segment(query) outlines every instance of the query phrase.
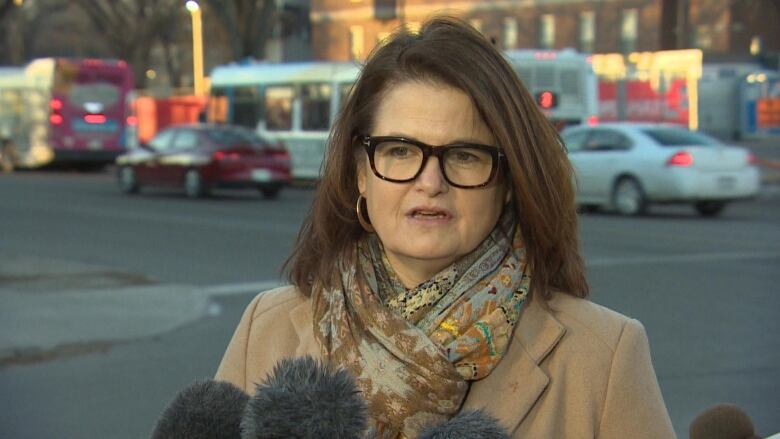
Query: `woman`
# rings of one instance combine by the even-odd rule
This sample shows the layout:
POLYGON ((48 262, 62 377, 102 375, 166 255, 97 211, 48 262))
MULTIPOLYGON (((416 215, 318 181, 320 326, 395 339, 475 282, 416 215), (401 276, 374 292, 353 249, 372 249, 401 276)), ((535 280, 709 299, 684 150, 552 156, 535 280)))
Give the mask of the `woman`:
POLYGON ((499 52, 477 32, 457 19, 439 18, 426 22, 418 35, 400 31, 369 58, 332 131, 323 177, 289 263, 291 286, 260 294, 247 308, 216 375, 251 393, 279 359, 310 354, 351 371, 368 403, 371 427, 384 438, 415 437, 422 427, 444 421, 464 408, 483 408, 518 438, 589 437, 665 438, 674 436, 651 363, 647 341, 642 324, 584 300, 588 290, 578 246, 571 168, 559 138, 499 52))

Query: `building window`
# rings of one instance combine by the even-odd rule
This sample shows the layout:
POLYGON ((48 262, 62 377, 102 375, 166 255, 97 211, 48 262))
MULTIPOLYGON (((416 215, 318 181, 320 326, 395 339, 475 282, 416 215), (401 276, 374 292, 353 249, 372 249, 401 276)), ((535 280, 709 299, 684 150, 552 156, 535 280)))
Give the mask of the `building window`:
POLYGON ((476 29, 477 31, 481 33, 482 31, 482 20, 480 19, 470 19, 469 21, 470 25, 476 29))
POLYGON ((580 14, 579 23, 579 44, 581 52, 587 52, 589 53, 594 51, 595 33, 595 13, 592 11, 584 11, 580 14))
POLYGON ((517 19, 508 17, 503 20, 503 47, 506 49, 512 49, 516 48, 517 44, 518 37, 517 30, 517 19))
POLYGON ((636 50, 636 43, 638 32, 638 13, 637 9, 629 9, 623 11, 621 25, 621 51, 624 53, 632 52, 636 50))
POLYGON ((539 40, 539 48, 548 49, 554 48, 555 42, 555 16, 552 14, 543 14, 540 19, 539 40))
POLYGON ((363 26, 359 25, 354 25, 349 27, 350 39, 349 37, 350 44, 350 59, 362 59, 364 51, 364 31, 363 26))
POLYGON ((711 27, 707 25, 700 25, 696 27, 695 36, 695 47, 702 49, 711 49, 713 41, 711 27))

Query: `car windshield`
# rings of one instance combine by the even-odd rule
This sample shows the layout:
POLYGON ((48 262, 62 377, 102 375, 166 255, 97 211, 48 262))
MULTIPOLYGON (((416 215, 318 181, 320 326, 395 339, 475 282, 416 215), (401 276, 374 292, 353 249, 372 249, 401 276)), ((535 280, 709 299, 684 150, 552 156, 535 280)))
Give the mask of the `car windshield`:
POLYGON ((211 129, 205 130, 206 136, 221 147, 225 147, 244 146, 248 145, 253 147, 260 148, 264 146, 266 142, 256 134, 249 130, 238 128, 231 128, 227 129, 211 129))
POLYGON ((722 144, 715 139, 699 133, 677 128, 647 128, 642 130, 643 133, 649 136, 662 146, 674 147, 677 146, 688 146, 692 145, 701 146, 716 146, 722 144))

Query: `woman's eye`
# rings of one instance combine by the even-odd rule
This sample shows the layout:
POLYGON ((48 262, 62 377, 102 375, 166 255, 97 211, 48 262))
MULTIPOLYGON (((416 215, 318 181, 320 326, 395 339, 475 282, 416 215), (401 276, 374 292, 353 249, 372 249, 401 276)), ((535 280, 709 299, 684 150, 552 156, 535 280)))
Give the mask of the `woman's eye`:
POLYGON ((393 157, 401 158, 406 157, 411 153, 410 148, 406 146, 395 146, 391 148, 390 148, 388 152, 389 155, 393 157))
POLYGON ((463 151, 459 151, 457 152, 456 153, 456 160, 460 162, 470 162, 477 161, 478 157, 471 153, 463 151))

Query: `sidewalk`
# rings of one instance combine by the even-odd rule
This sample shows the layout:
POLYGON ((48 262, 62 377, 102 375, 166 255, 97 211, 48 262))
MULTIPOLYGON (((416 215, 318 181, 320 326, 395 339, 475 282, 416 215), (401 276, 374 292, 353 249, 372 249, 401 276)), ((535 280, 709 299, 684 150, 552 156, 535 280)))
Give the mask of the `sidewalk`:
POLYGON ((181 284, 160 284, 136 274, 116 272, 100 267, 60 260, 16 255, 0 255, 0 368, 5 365, 41 361, 63 355, 100 351, 110 346, 164 333, 208 315, 215 316, 221 313, 219 306, 210 299, 217 295, 254 291, 257 285, 238 286, 234 288, 201 287, 181 284))

